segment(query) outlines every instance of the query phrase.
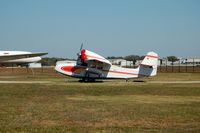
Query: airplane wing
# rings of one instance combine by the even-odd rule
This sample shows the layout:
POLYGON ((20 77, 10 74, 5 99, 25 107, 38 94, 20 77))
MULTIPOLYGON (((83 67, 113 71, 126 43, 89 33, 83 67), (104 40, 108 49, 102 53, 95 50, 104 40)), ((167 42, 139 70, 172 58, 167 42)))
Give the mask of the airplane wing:
POLYGON ((102 64, 111 65, 111 62, 106 59, 103 57, 95 53, 88 50, 83 49, 81 52, 81 57, 80 57, 82 62, 87 63, 94 63, 94 62, 98 64, 102 64))
POLYGON ((29 58, 33 57, 42 56, 47 54, 49 53, 26 53, 28 54, 23 54, 9 55, 4 55, 0 56, 0 61, 12 60, 25 58, 29 58))

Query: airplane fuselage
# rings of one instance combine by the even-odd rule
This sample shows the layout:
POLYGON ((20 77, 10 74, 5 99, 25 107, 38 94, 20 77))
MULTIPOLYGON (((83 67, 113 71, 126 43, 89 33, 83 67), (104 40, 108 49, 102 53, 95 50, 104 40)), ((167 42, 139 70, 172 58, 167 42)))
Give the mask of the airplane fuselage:
POLYGON ((119 66, 111 65, 112 66, 105 65, 101 67, 94 67, 96 66, 91 67, 79 65, 78 66, 76 62, 69 62, 67 63, 57 64, 55 68, 55 70, 64 75, 79 78, 85 78, 102 79, 107 79, 105 78, 112 79, 122 79, 137 78, 148 77, 150 74, 145 71, 143 72, 139 72, 138 68, 134 69, 118 67, 119 66))

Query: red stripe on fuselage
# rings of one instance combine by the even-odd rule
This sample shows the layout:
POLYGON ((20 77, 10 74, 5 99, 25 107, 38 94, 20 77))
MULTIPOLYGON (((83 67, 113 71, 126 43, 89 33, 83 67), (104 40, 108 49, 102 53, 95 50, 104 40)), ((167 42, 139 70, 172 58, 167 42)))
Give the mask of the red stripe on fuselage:
POLYGON ((105 72, 109 72, 114 73, 127 75, 138 76, 147 76, 149 75, 138 74, 126 72, 115 71, 111 70, 102 70, 105 72))
POLYGON ((75 67, 71 66, 65 66, 61 67, 61 70, 68 72, 74 72, 75 71, 75 67))
POLYGON ((62 69, 61 70, 65 71, 66 72, 72 72, 72 73, 79 69, 84 68, 86 67, 76 66, 64 66, 60 68, 62 69))

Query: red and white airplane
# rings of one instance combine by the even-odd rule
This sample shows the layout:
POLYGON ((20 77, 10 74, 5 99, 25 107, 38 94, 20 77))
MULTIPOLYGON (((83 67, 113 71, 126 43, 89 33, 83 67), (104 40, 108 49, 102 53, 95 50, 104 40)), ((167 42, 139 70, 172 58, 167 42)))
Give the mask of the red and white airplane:
POLYGON ((13 63, 19 63, 24 64, 33 63, 37 62, 41 60, 41 57, 39 57, 47 54, 49 53, 35 53, 24 51, 0 51, 0 64, 13 63))
POLYGON ((145 57, 141 63, 137 68, 133 69, 129 68, 125 68, 117 66, 111 64, 110 61, 99 55, 95 53, 85 49, 82 49, 80 53, 77 55, 79 56, 77 61, 68 61, 61 63, 57 63, 55 70, 60 73, 64 75, 82 79, 84 81, 95 81, 95 79, 127 79, 125 80, 132 78, 141 78, 145 77, 154 76, 157 74, 157 70, 158 56, 155 52, 148 52, 145 57))

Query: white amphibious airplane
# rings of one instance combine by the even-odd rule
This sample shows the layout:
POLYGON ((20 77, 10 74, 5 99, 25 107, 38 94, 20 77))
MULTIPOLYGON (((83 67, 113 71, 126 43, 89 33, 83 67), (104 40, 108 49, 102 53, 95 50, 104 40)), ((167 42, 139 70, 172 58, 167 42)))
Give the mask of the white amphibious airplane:
POLYGON ((138 67, 134 69, 128 68, 119 67, 111 64, 110 61, 99 55, 93 52, 81 48, 77 61, 68 61, 56 64, 55 70, 60 73, 64 75, 82 79, 84 81, 95 81, 95 79, 121 79, 140 78, 144 77, 155 76, 157 73, 157 69, 158 55, 154 52, 148 52, 145 57, 141 63, 138 67))
POLYGON ((39 57, 47 54, 49 53, 35 53, 24 51, 0 51, 0 64, 11 63, 20 63, 24 64, 33 63, 37 62, 41 60, 41 57, 39 57))

